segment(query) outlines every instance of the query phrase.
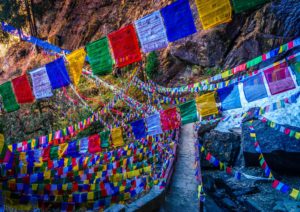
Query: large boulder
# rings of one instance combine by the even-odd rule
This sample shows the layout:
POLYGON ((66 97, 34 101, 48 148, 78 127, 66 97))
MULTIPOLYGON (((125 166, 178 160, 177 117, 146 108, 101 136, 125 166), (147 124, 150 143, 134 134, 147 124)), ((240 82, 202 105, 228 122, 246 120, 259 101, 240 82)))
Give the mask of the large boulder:
MULTIPOLYGON (((300 141, 293 137, 288 136, 281 132, 270 127, 265 123, 259 120, 253 120, 253 126, 256 131, 256 135, 262 151, 267 163, 272 170, 280 174, 300 174, 300 163, 299 165, 300 157, 300 141)), ((253 138, 250 137, 249 121, 242 123, 242 136, 241 136, 243 152, 246 166, 259 166, 259 155, 255 149, 254 144, 253 138)), ((289 126, 283 126, 299 132, 300 128, 289 126)))
MULTIPOLYGON (((241 140, 240 142, 240 137, 237 133, 231 132, 221 132, 216 130, 212 130, 209 132, 205 133, 203 137, 200 137, 200 143, 202 143, 206 150, 210 152, 213 155, 219 160, 226 163, 231 166, 234 165, 239 154, 240 150, 241 140)), ((212 167, 205 159, 203 155, 201 166, 202 164, 202 167, 207 168, 212 167)))

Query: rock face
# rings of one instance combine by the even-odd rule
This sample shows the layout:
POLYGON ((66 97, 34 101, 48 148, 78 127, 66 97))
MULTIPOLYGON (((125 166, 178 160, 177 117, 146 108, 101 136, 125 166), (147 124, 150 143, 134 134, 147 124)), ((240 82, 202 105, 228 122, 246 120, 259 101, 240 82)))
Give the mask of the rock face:
MULTIPOLYGON (((299 140, 290 137, 281 132, 278 131, 271 128, 267 125, 259 120, 254 120, 253 125, 257 134, 257 139, 259 143, 266 160, 271 169, 281 174, 295 174, 299 175, 300 171, 300 167, 299 163, 300 157, 300 149, 299 140)), ((250 137, 249 125, 248 121, 242 124, 242 145, 245 162, 245 166, 259 166, 258 159, 259 155, 255 150, 253 138, 250 137)), ((284 126, 296 131, 299 131, 299 128, 288 126, 284 126)))
MULTIPOLYGON (((236 161, 238 155, 240 151, 240 137, 238 134, 234 133, 225 133, 214 130, 210 130, 212 131, 205 133, 203 137, 201 138, 200 136, 200 143, 202 143, 207 151, 211 152, 211 154, 215 156, 219 160, 223 162, 225 162, 230 166, 234 165, 236 161)), ((203 157, 202 163, 202 167, 212 167, 203 157)))

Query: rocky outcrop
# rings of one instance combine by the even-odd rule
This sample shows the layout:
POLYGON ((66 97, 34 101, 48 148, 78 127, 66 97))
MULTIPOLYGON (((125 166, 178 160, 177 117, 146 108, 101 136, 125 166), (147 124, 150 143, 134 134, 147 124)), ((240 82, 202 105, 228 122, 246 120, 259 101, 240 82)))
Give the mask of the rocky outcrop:
MULTIPOLYGON (((203 137, 200 137, 200 142, 205 148, 208 151, 213 155, 219 160, 226 163, 230 166, 234 165, 240 151, 240 137, 238 134, 234 133, 228 133, 220 132, 215 130, 211 130, 210 132, 205 133, 203 137)), ((206 158, 202 158, 202 161, 201 166, 205 168, 213 167, 204 159, 206 158)))
MULTIPOLYGON (((299 175, 300 171, 300 167, 299 163, 300 159, 300 148, 299 141, 295 137, 291 137, 279 131, 275 130, 259 120, 255 120, 253 123, 261 149, 270 168, 280 174, 292 174, 299 175)), ((244 122, 242 126, 242 145, 245 162, 245 166, 258 166, 259 158, 258 160, 259 155, 255 150, 253 138, 250 137, 249 122, 244 122)), ((290 126, 284 126, 293 130, 298 131, 300 129, 290 126)))

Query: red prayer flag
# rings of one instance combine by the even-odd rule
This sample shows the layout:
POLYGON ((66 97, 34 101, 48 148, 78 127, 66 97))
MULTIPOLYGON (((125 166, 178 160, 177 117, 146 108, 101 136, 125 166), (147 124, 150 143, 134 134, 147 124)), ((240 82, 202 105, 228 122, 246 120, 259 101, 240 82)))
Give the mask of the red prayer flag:
POLYGON ((160 115, 162 127, 163 131, 166 131, 178 128, 180 127, 180 120, 179 120, 177 111, 176 107, 162 111, 160 111, 160 115))
POLYGON ((276 189, 279 183, 279 181, 275 179, 272 185, 272 187, 276 189))
POLYGON ((100 152, 101 151, 100 142, 100 138, 99 134, 94 134, 96 135, 89 136, 88 141, 89 139, 88 147, 88 151, 93 154, 94 153, 100 152))
POLYGON ((43 151, 43 156, 42 154, 43 161, 48 161, 50 158, 50 150, 51 146, 46 147, 43 151))
POLYGON ((23 75, 12 80, 12 83, 15 95, 16 95, 17 102, 21 104, 24 103, 29 103, 33 102, 35 98, 34 98, 31 87, 30 85, 26 74, 23 75))
POLYGON ((132 63, 140 61, 142 58, 140 50, 136 33, 133 24, 129 25, 109 34, 108 36, 113 53, 117 66, 118 67, 123 67, 132 63))

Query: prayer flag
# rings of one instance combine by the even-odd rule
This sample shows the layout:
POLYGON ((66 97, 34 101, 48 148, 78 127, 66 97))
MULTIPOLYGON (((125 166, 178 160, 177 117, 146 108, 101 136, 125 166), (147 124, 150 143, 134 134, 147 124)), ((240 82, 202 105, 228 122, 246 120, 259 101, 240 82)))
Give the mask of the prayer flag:
POLYGON ((160 115, 159 114, 155 114, 153 115, 152 115, 146 118, 145 120, 147 127, 147 135, 153 136, 158 134, 162 134, 162 131, 160 119, 160 115))
POLYGON ((291 191, 290 195, 293 199, 297 200, 299 196, 299 190, 295 189, 292 189, 292 193, 291 191))
POLYGON ((93 154, 101 151, 100 142, 100 138, 99 134, 94 134, 96 135, 89 136, 88 139, 89 141, 88 146, 88 150, 90 153, 94 153, 93 154))
POLYGON ((290 65, 290 66, 296 77, 297 83, 300 87, 300 55, 297 60, 298 60, 297 62, 290 65))
POLYGON ((218 110, 215 99, 215 92, 211 92, 200 96, 196 98, 197 107, 199 114, 203 117, 211 115, 218 114, 218 110))
POLYGON ((179 106, 181 118, 181 121, 182 125, 189 124, 187 123, 192 123, 198 121, 197 109, 195 100, 190 100, 192 101, 189 101, 180 105, 179 106))
POLYGON ((176 107, 160 111, 160 115, 162 127, 163 131, 166 131, 179 128, 181 123, 179 118, 179 114, 177 113, 177 109, 176 107))
POLYGON ((243 88, 246 99, 248 102, 252 102, 263 98, 268 97, 267 91, 263 80, 263 76, 261 72, 260 74, 254 76, 246 79, 243 83, 243 88))
POLYGON ((188 36, 196 32, 197 32, 194 21, 193 17, 188 0, 178 0, 173 3, 161 9, 161 13, 165 24, 167 35, 169 42, 173 42, 177 40, 188 36))
POLYGON ((8 112, 12 112, 18 110, 20 107, 17 102, 15 96, 13 92, 12 85, 10 81, 8 81, 1 85, 0 86, 0 95, 2 96, 2 100, 4 107, 5 111, 8 112))
POLYGON ((34 97, 32 93, 32 90, 30 85, 26 74, 23 75, 12 80, 12 83, 15 95, 16 95, 17 102, 21 104, 24 103, 31 103, 34 101, 34 97))
POLYGON ((79 142, 79 147, 80 151, 79 149, 80 154, 85 154, 88 150, 88 146, 89 142, 88 138, 82 138, 79 142))
POLYGON ((250 0, 252 1, 246 0, 232 0, 233 6, 235 13, 239 13, 255 8, 260 5, 265 3, 269 1, 270 0, 250 0))
POLYGON ((111 131, 111 135, 113 147, 120 147, 124 145, 123 137, 122 128, 118 127, 120 128, 113 128, 111 131))
POLYGON ((113 66, 113 58, 112 58, 107 37, 103 37, 103 38, 88 44, 86 47, 90 65, 94 74, 103 75, 111 73, 113 66))
POLYGON ((229 0, 196 0, 196 3, 201 22, 204 30, 209 29, 215 26, 231 21, 232 11, 231 5, 229 0))
POLYGON ((283 67, 277 66, 272 68, 271 68, 264 71, 265 76, 268 83, 271 94, 273 95, 287 91, 295 88, 295 85, 290 73, 288 67, 283 67))
POLYGON ((132 130, 136 139, 138 140, 142 138, 146 137, 146 132, 144 119, 141 119, 131 123, 132 130))
POLYGON ((79 83, 80 79, 86 56, 86 53, 84 49, 82 48, 72 52, 72 53, 66 56, 66 58, 69 64, 69 69, 70 75, 73 81, 73 84, 76 85, 79 83))
POLYGON ((219 98, 220 98, 221 102, 222 110, 229 110, 237 108, 241 108, 241 104, 239 90, 237 85, 233 85, 217 90, 219 98))
POLYGON ((101 145, 102 148, 108 148, 109 146, 109 141, 110 131, 105 131, 100 133, 101 145))
POLYGON ((163 21, 163 20, 159 11, 157 11, 140 19, 135 22, 135 26, 142 48, 143 52, 146 53, 159 49, 167 47, 168 43, 168 41, 165 28, 163 21))
POLYGON ((136 33, 133 25, 131 24, 129 25, 109 34, 108 36, 115 60, 116 60, 117 67, 123 67, 132 63, 140 61, 142 59, 140 50, 136 33))
POLYGON ((46 67, 47 72, 52 88, 52 89, 56 89, 67 86, 70 84, 70 79, 66 69, 65 64, 63 58, 60 58, 46 65, 46 67))

